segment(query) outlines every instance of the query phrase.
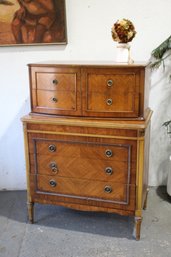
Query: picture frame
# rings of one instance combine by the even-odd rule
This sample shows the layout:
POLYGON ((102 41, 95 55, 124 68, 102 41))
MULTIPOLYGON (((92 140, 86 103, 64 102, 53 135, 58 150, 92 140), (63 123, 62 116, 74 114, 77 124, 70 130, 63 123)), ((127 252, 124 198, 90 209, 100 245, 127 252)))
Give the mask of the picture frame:
POLYGON ((67 36, 66 15, 65 0, 0 0, 0 46, 35 45, 40 45, 63 44, 67 44, 67 36))

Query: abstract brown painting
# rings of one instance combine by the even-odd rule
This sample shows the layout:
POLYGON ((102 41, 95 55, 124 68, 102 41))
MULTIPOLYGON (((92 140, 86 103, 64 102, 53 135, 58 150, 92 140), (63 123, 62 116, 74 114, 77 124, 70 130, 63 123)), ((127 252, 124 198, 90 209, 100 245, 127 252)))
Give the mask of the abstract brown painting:
POLYGON ((67 42, 65 4, 65 0, 0 0, 0 46, 23 45, 29 45, 52 44, 66 44, 67 42))

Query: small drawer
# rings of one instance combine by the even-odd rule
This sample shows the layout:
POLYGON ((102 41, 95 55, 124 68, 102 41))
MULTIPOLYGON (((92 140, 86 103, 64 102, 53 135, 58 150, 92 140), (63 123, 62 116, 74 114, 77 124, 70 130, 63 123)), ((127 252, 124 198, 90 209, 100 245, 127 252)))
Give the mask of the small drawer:
POLYGON ((70 111, 76 110, 76 93, 74 92, 65 92, 65 93, 61 91, 51 91, 41 90, 37 90, 37 107, 42 108, 47 108, 59 110, 72 110, 70 111))
POLYGON ((128 93, 132 93, 132 95, 135 91, 136 87, 135 73, 128 73, 126 74, 88 74, 87 77, 87 92, 90 93, 100 93, 104 94, 108 92, 109 92, 113 95, 124 95, 128 93))
POLYGON ((43 192, 47 192, 61 195, 72 195, 73 199, 75 197, 85 197, 85 199, 99 199, 108 201, 108 200, 114 203, 124 204, 128 204, 129 202, 129 185, 125 184, 109 182, 104 182, 96 180, 79 179, 67 178, 60 177, 56 178, 52 178, 51 176, 38 175, 37 178, 37 190, 43 192))
POLYGON ((88 94, 87 105, 87 111, 92 112, 106 112, 106 114, 112 112, 116 112, 120 113, 125 112, 133 112, 131 111, 135 109, 134 103, 135 105, 136 98, 138 101, 138 96, 133 93, 130 93, 128 92, 123 95, 121 94, 103 93, 105 94, 92 92, 88 94))
POLYGON ((49 90, 62 91, 75 91, 76 89, 76 74, 55 73, 51 72, 45 72, 43 73, 39 72, 37 73, 36 74, 36 79, 37 89, 49 90))

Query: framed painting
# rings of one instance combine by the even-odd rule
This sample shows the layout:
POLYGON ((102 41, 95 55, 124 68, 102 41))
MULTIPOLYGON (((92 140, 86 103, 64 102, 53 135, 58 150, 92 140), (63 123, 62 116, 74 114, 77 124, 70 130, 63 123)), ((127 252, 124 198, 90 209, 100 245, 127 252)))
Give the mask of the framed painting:
POLYGON ((51 44, 67 44, 66 19, 65 4, 65 0, 0 0, 0 46, 32 45, 51 44))

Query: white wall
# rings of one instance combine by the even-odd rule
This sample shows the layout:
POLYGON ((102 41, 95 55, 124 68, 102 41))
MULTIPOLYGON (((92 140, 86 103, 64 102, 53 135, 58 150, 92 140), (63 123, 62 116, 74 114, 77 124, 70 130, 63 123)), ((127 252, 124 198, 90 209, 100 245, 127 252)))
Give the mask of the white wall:
MULTIPOLYGON (((57 45, 51 46, 0 47, 0 115, 1 119, 0 124, 0 189, 22 189, 26 188, 25 175, 25 167, 22 126, 20 121, 20 117, 30 112, 28 74, 27 65, 28 63, 52 60, 115 60, 115 44, 112 40, 111 35, 111 28, 113 23, 118 19, 123 18, 127 18, 133 21, 137 31, 136 37, 132 43, 132 54, 135 61, 148 61, 151 51, 170 35, 171 15, 170 17, 171 4, 171 0, 124 0, 121 5, 119 1, 113 0, 66 0, 68 45, 64 46, 57 45)), ((156 185, 165 183, 166 177, 167 160, 170 146, 166 135, 161 126, 162 122, 171 117, 171 101, 169 101, 171 94, 171 86, 167 81, 161 69, 152 75, 151 82, 151 88, 150 105, 154 112, 152 121, 150 167, 150 172, 149 181, 150 185, 156 185)))

